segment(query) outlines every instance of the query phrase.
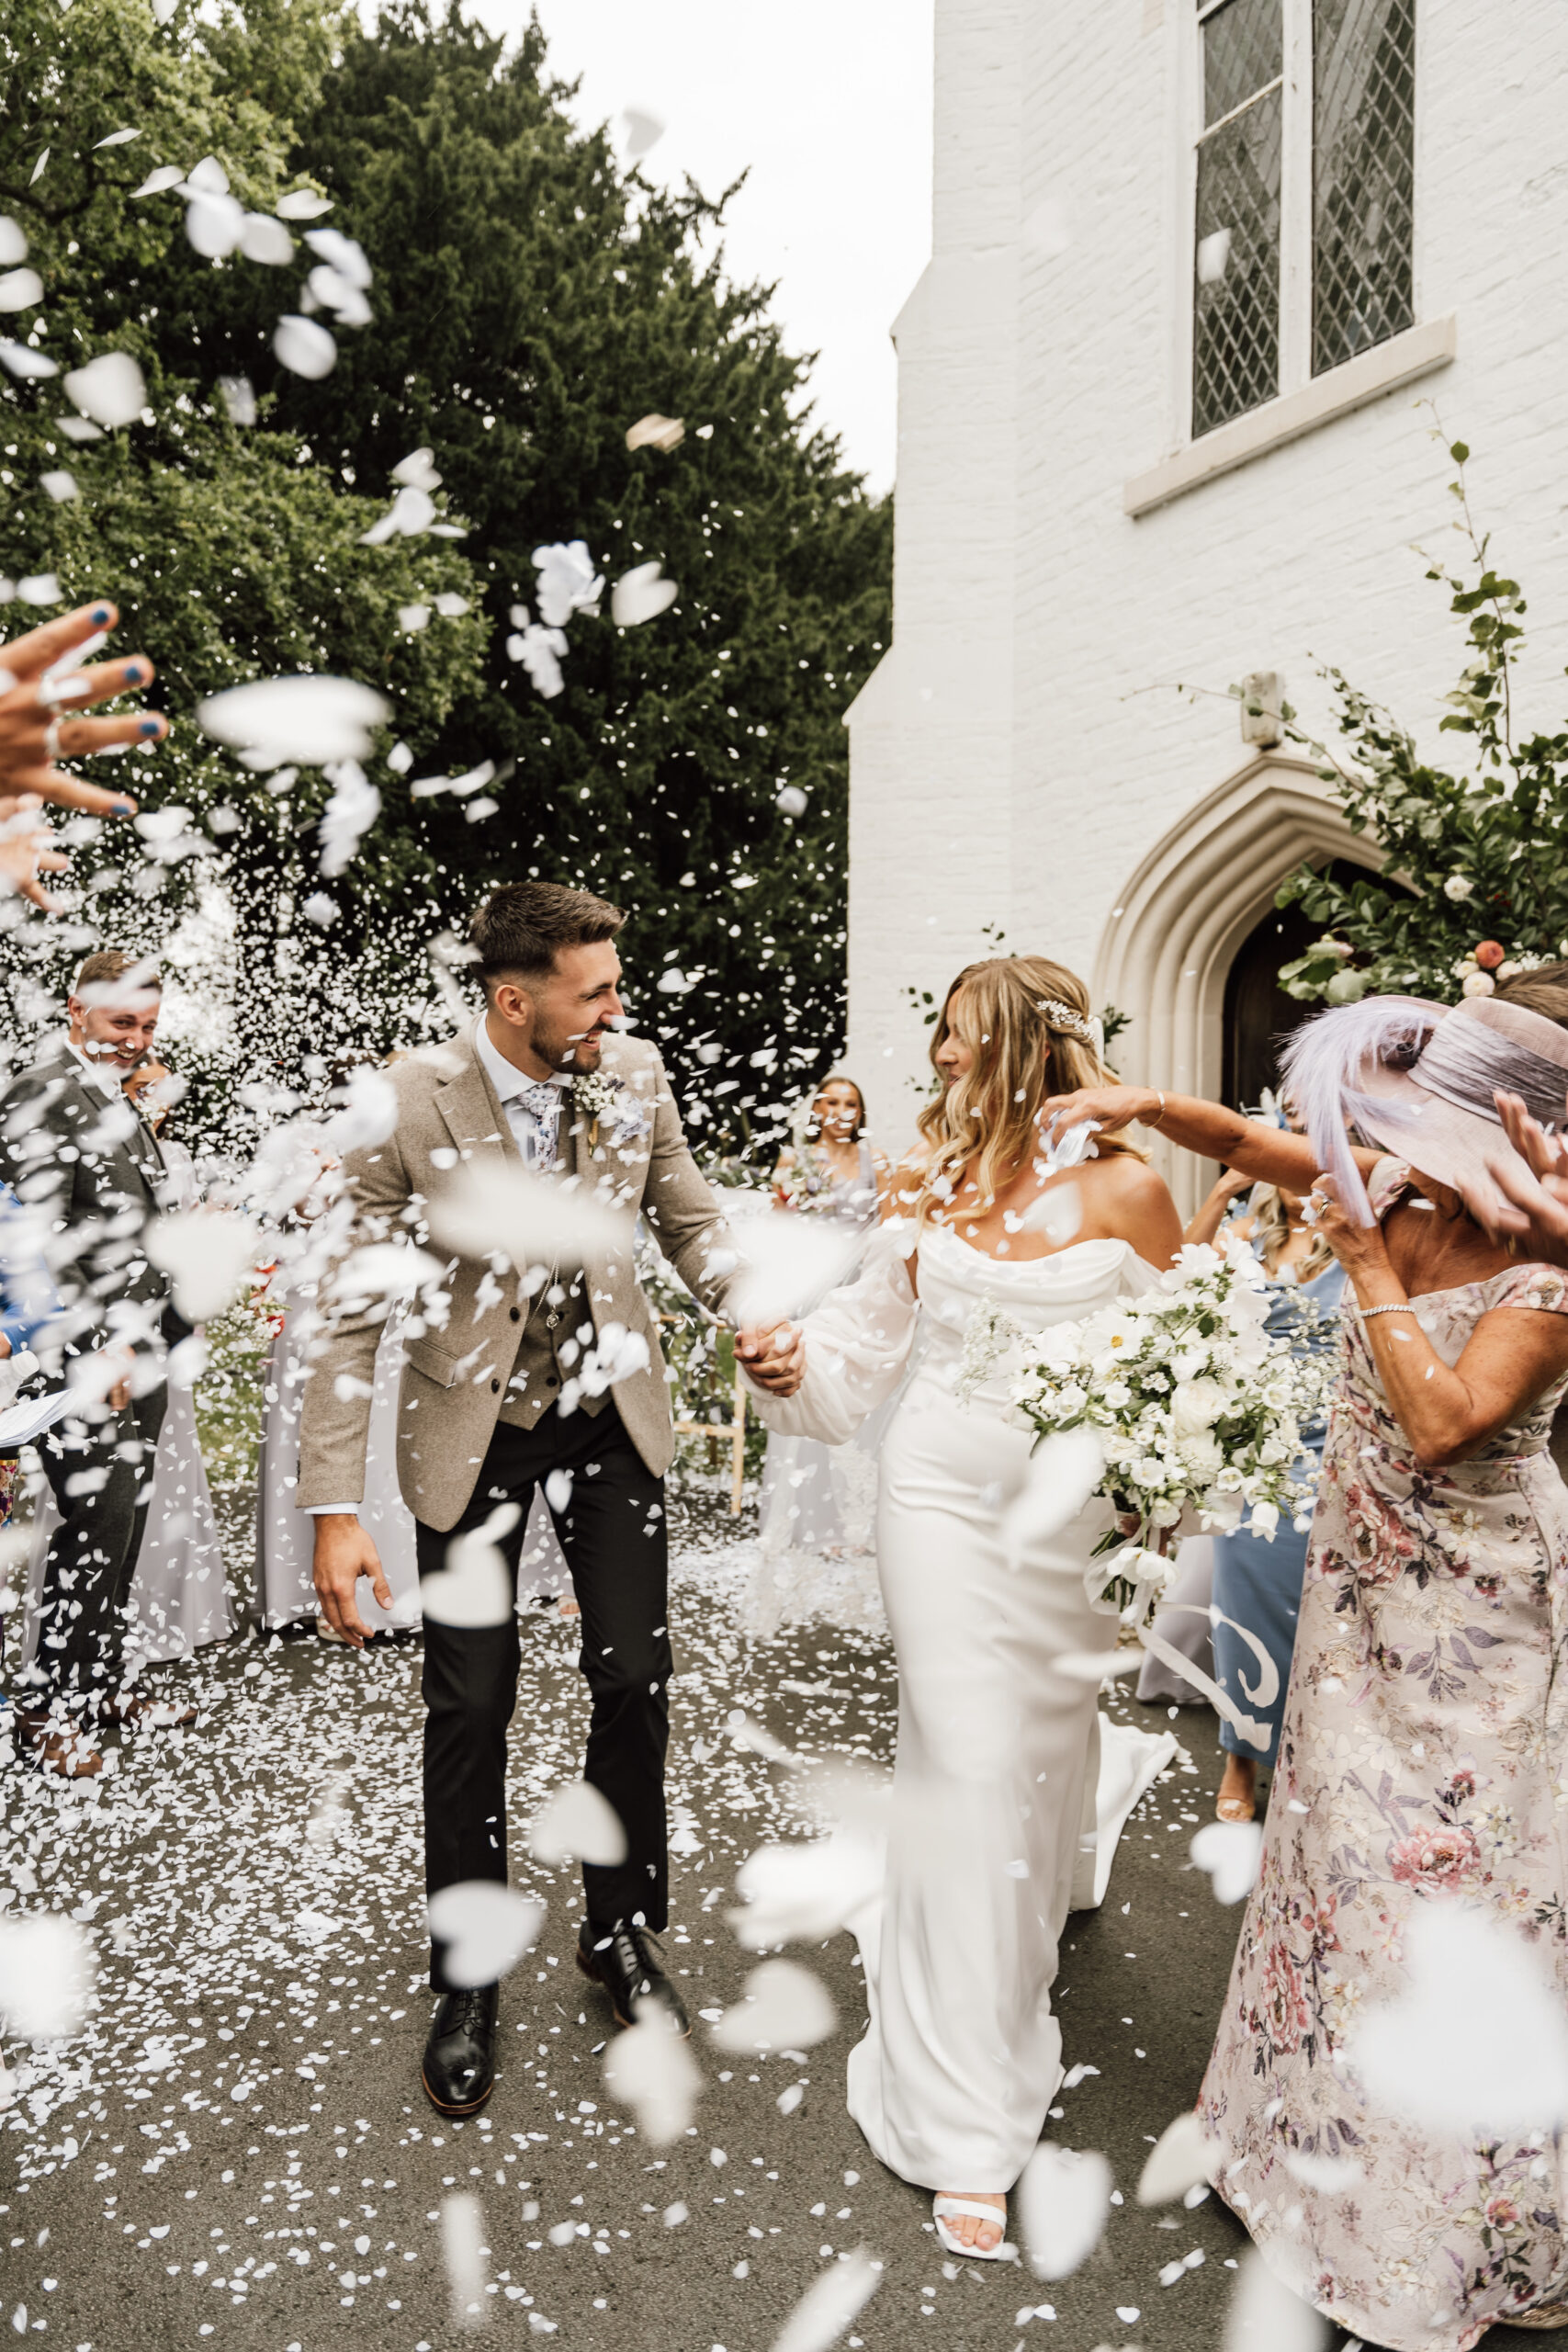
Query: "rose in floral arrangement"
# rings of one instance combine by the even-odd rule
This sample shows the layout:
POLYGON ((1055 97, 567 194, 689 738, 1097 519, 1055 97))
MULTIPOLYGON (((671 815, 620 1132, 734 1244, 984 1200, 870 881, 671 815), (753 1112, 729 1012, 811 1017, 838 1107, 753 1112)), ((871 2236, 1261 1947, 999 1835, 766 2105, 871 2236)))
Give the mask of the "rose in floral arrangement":
POLYGON ((1298 1516, 1310 1503, 1310 1490, 1297 1476, 1303 1423, 1323 1416, 1325 1368, 1315 1357, 1301 1357, 1266 1329, 1269 1301, 1263 1274, 1249 1256, 1228 1258, 1207 1247, 1188 1247, 1152 1289, 1076 1322, 1025 1335, 993 1306, 976 1311, 957 1389, 962 1397, 1007 1355, 1013 1408, 1041 1438, 1086 1428, 1099 1443, 1105 1468, 1095 1491, 1113 1502, 1120 1524, 1096 1547, 1087 1586, 1095 1606, 1124 1611, 1137 1599, 1150 1608, 1169 1579, 1168 1534, 1191 1511, 1204 1526, 1234 1531, 1249 1505, 1255 1532, 1271 1539, 1282 1510, 1298 1516))
POLYGON ((1472 1831, 1460 1825, 1440 1824, 1396 1841, 1390 1849, 1389 1862, 1393 1879, 1426 1894, 1449 1894, 1461 1887, 1480 1865, 1480 1850, 1472 1831))
POLYGON ((1262 1983, 1262 2008, 1258 2023, 1276 2054, 1286 2055, 1296 2051, 1312 2020, 1302 1975, 1286 1946, 1280 1941, 1271 1946, 1265 1963, 1262 1983))

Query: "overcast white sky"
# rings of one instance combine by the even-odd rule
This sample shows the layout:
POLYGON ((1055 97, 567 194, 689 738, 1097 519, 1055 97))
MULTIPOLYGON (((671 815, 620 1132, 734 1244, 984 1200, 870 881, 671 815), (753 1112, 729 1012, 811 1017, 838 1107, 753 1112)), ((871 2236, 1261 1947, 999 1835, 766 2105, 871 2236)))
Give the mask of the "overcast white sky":
MULTIPOLYGON (((585 121, 610 119, 629 105, 663 118, 667 131, 643 163, 647 174, 677 182, 685 171, 712 194, 750 167, 750 183, 731 209, 726 247, 732 276, 778 281, 774 308, 793 348, 820 351, 814 379, 819 418, 841 435, 848 459, 885 490, 894 476, 896 367, 887 331, 930 254, 932 0, 792 0, 787 7, 753 0, 537 0, 554 65, 566 78, 582 77, 578 107, 585 121)), ((529 0, 471 0, 474 15, 494 30, 514 36, 526 18, 529 0)))

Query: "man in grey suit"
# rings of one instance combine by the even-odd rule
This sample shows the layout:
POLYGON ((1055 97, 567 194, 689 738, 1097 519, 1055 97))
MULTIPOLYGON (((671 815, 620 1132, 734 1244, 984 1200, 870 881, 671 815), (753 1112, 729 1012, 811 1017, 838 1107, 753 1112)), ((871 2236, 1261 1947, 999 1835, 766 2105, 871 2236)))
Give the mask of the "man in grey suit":
MULTIPOLYGON (((39 1446, 62 1519, 44 1564, 39 1645, 26 1701, 14 1713, 17 1750, 41 1768, 72 1779, 96 1775, 103 1760, 84 1729, 94 1723, 134 1724, 152 1713, 152 1702, 123 1687, 126 1611, 146 1517, 155 1449, 167 1397, 160 1363, 164 1343, 186 1332, 169 1302, 169 1277, 151 1263, 144 1246, 164 1170, 155 1139, 126 1096, 122 1080, 150 1049, 162 1004, 160 978, 118 950, 99 951, 84 961, 67 1002, 68 1024, 0 1096, 0 1174, 52 1235, 48 1251, 66 1312, 60 1328, 72 1358, 100 1354, 106 1376, 98 1395, 87 1385, 84 1411, 53 1427, 39 1446)), ((173 1721, 194 1722, 194 1710, 183 1709, 173 1721)))
MULTIPOLYGON (((485 1261, 464 1258, 447 1276, 446 1321, 408 1340, 400 1406, 399 1483, 416 1521, 421 1580, 445 1569, 449 1544, 510 1502, 517 1514, 500 1548, 513 1573, 533 1493, 543 1483, 581 1608, 581 1665, 592 1699, 584 1775, 613 1806, 626 1838, 624 1861, 583 1866, 587 1917, 577 1945, 578 1965, 605 1988, 623 2024, 649 2006, 684 2033, 688 2020, 652 1938, 666 1926, 667 1542, 662 1484, 675 1443, 655 1318, 636 1276, 628 1224, 641 1211, 682 1279, 710 1309, 723 1311, 737 1267, 718 1201, 693 1162, 657 1049, 621 1032, 620 910, 585 893, 535 880, 495 890, 471 926, 486 1011, 447 1046, 405 1057, 389 1071, 398 1112, 388 1139, 348 1154, 344 1170, 356 1203, 355 1241, 424 1233, 423 1213, 463 1170, 502 1179, 509 1169, 614 1202, 628 1227, 623 1240, 584 1241, 581 1264, 513 1265, 503 1284, 485 1261)), ((427 1891, 507 1876, 504 1760, 521 1655, 512 1610, 501 1624, 457 1625, 425 1615, 423 1682, 427 1891)), ((355 1595, 361 1576, 390 1604, 374 1544, 358 1521, 378 1312, 349 1298, 313 1365, 303 1406, 299 1504, 317 1516, 314 1577, 324 1616, 353 1644, 366 1638, 355 1595)), ((472 2114, 493 2087, 497 1987, 462 1988, 447 1979, 441 1939, 433 1943, 432 1984, 440 1996, 423 2063, 425 2093, 444 2114, 472 2114)), ((785 1326, 747 1340, 757 1364, 795 1356, 795 1336, 785 1326)))

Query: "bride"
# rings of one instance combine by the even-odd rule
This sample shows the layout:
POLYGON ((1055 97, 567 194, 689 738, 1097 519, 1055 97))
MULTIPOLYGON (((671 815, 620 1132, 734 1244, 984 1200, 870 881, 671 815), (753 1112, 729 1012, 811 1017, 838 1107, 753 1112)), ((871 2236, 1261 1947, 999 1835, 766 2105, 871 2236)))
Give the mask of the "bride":
MULTIPOLYGON (((931 1049, 941 1090, 919 1119, 921 1142, 894 1182, 896 1217, 876 1236, 860 1277, 805 1320, 803 1347, 767 1384, 759 1409, 772 1430, 840 1444, 900 1385, 919 1325, 922 1343, 881 1449, 876 1548, 901 1690, 894 1813, 880 1921, 863 1938, 871 2026, 849 2060, 849 2108, 876 2154, 902 2177, 934 2190, 937 2233, 951 2251, 995 2259, 1004 2249, 1007 2194, 1034 2148, 1061 2075, 1061 2038, 1048 1998, 1074 1883, 1087 1792, 1091 1829, 1100 1750, 1096 1677, 1054 1668, 1112 1647, 1118 1623, 1087 1598, 1085 1567, 1111 1512, 1098 1498, 1047 1533, 1032 1494, 1023 1525, 1031 1435, 1009 1415, 1004 1361, 986 1363, 979 1339, 1000 1313, 1028 1330, 1075 1318, 1150 1286, 1181 1244, 1180 1224, 1164 1183, 1119 1135, 1101 1135, 1095 1160, 1053 1171, 1042 1119, 1046 1097, 1101 1081, 1100 1035, 1081 980, 1047 958, 1020 956, 969 966, 949 989, 931 1049)), ((1107 1820, 1102 1799, 1096 1900, 1121 1823, 1169 1743, 1107 1820)))

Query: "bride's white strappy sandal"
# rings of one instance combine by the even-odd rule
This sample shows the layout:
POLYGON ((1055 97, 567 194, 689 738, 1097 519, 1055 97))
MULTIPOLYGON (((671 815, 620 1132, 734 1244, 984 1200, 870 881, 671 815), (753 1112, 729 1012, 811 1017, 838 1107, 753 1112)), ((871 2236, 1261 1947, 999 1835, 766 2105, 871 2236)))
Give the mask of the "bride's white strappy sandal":
POLYGON ((1006 2208, 953 2196, 939 2194, 933 2198, 932 2213, 936 2233, 943 2248, 953 2255, 984 2260, 1007 2259, 1011 2253, 1006 2243, 1007 2219, 1006 2208), (946 2227, 946 2216, 961 2216, 978 2220, 998 2227, 1002 2233, 996 2245, 985 2249, 975 2244, 965 2244, 946 2227))

